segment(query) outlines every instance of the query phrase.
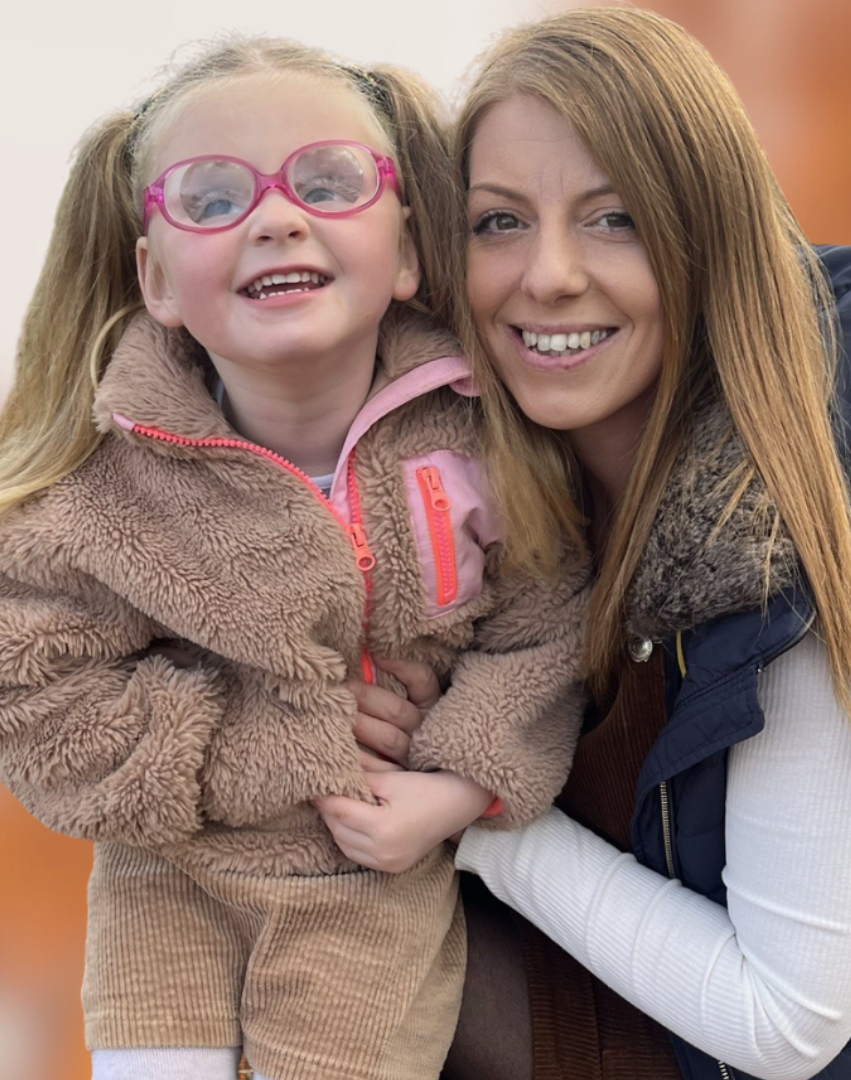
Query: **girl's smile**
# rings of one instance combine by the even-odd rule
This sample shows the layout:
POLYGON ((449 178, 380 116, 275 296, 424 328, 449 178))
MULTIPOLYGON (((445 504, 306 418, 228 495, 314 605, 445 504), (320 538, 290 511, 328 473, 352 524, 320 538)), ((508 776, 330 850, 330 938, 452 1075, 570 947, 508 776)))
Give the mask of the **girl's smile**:
MULTIPOLYGON (((149 311, 166 326, 184 326, 205 347, 234 402, 249 383, 254 395, 329 391, 363 402, 374 371, 379 323, 393 299, 407 299, 415 292, 419 279, 415 251, 405 226, 405 213, 394 191, 385 188, 376 202, 357 214, 340 218, 320 217, 292 201, 280 190, 266 190, 245 218, 226 229, 202 234, 175 227, 160 213, 151 213, 148 232, 137 244, 140 278, 149 311)), ((162 136, 152 168, 154 175, 178 161, 210 155, 238 157, 260 171, 275 171, 297 148, 323 140, 351 140, 370 146, 385 138, 368 108, 355 92, 328 92, 327 83, 313 76, 292 74, 279 78, 250 76, 196 93, 162 136)))

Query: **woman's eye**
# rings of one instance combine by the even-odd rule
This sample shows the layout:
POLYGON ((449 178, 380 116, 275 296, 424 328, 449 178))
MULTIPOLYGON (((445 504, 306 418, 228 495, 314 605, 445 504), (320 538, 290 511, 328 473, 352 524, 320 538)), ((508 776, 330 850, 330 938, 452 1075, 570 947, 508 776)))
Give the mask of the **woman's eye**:
POLYGON ((491 211, 481 216, 474 224, 472 230, 474 235, 482 235, 504 233, 513 231, 522 227, 522 223, 514 213, 506 211, 491 211))
POLYGON ((633 218, 625 211, 610 211, 598 218, 595 223, 599 224, 612 231, 616 231, 635 230, 635 225, 633 218))

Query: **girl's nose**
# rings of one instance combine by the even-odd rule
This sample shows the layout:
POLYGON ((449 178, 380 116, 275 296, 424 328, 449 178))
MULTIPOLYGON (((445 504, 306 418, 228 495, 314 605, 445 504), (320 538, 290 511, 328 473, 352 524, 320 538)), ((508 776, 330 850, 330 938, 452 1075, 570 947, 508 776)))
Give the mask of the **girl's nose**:
POLYGON ((259 201, 249 216, 249 236, 252 241, 262 243, 287 239, 301 239, 310 234, 310 215, 302 208, 296 205, 279 190, 273 188, 264 192, 259 201))
POLYGON ((553 303, 564 297, 581 295, 588 288, 589 278, 580 241, 570 230, 541 229, 534 243, 530 246, 521 284, 522 291, 537 301, 544 303, 553 303))

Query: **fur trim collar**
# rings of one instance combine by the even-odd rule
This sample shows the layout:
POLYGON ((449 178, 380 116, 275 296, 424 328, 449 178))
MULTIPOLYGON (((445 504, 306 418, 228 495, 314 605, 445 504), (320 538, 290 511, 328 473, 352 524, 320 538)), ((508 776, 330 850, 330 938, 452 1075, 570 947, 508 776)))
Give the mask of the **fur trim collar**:
POLYGON ((730 518, 720 528, 716 528, 733 488, 724 480, 747 460, 744 447, 725 408, 716 404, 696 416, 692 437, 681 454, 668 483, 639 568, 627 595, 627 633, 657 640, 726 614, 759 608, 765 602, 766 564, 770 572, 770 592, 775 593, 796 584, 801 579, 794 546, 781 525, 772 549, 771 535, 777 513, 768 501, 762 480, 753 480, 730 518))
MULTIPOLYGON (((235 436, 209 390, 216 380, 205 352, 186 330, 164 328, 143 311, 131 321, 112 357, 95 398, 94 415, 98 431, 115 430, 114 413, 129 416, 135 423, 157 427, 195 439, 235 436)), ((383 320, 379 344, 383 385, 427 361, 462 352, 457 342, 447 331, 409 309, 394 306, 383 320)))

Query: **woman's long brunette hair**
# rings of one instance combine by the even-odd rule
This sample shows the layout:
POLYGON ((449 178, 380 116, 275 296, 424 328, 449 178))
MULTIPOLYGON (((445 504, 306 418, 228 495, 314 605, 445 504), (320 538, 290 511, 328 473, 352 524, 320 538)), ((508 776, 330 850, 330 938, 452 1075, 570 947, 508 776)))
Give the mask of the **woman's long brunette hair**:
MULTIPOLYGON (((752 481, 760 477, 766 494, 759 512, 769 551, 781 521, 795 546, 819 615, 819 628, 828 648, 836 691, 846 707, 851 706, 851 530, 848 495, 830 421, 835 362, 832 302, 822 271, 781 192, 745 110, 726 76, 697 42, 676 24, 646 11, 615 8, 576 9, 505 34, 483 59, 456 126, 456 164, 466 185, 469 153, 479 123, 490 108, 518 94, 546 103, 569 122, 633 216, 658 283, 664 315, 664 351, 660 380, 629 481, 601 552, 587 642, 587 672, 594 687, 607 685, 623 642, 626 599, 677 456, 685 444, 696 409, 713 399, 726 407, 745 448, 745 461, 726 481, 727 505, 717 524, 719 530, 752 481)), ((582 538, 579 470, 560 434, 546 431, 525 418, 492 369, 461 295, 462 336, 476 363, 488 420, 492 476, 510 522, 512 554, 519 563, 552 567, 563 532, 582 538)), ((773 589, 766 560, 765 596, 773 589)))

